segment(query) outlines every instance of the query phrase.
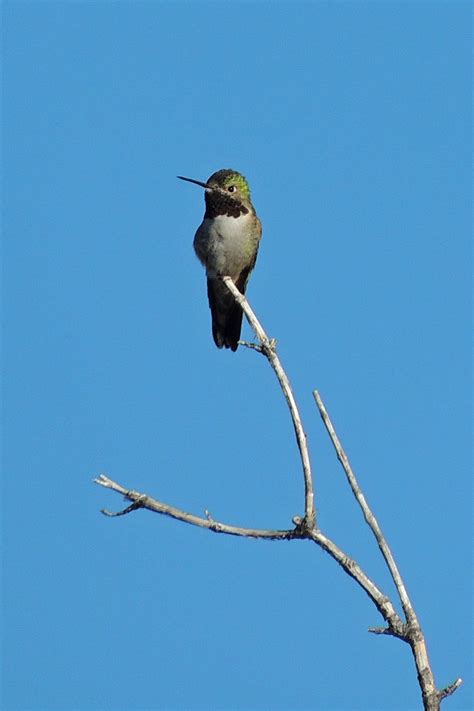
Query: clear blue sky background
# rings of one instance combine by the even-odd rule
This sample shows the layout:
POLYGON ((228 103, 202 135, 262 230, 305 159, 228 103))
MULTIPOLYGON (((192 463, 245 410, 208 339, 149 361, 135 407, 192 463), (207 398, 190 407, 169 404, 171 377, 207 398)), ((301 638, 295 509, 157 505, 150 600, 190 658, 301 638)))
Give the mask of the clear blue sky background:
POLYGON ((202 189, 176 180, 177 173, 204 180, 217 169, 230 166, 246 174, 265 230, 249 300, 278 345, 300 404, 312 452, 321 527, 393 597, 393 588, 343 477, 312 400, 311 389, 319 388, 372 506, 392 546, 425 631, 438 684, 442 687, 461 675, 466 682, 444 708, 472 709, 470 394, 470 3, 70 2, 3 2, 4 328, 5 407, 3 509, 3 710, 198 710, 419 710, 420 696, 409 648, 397 640, 367 634, 382 621, 368 599, 331 559, 310 543, 269 543, 219 536, 142 511, 116 520, 101 516, 99 508, 121 509, 122 498, 91 483, 103 471, 117 481, 200 515, 207 507, 216 519, 246 526, 286 528, 303 509, 303 486, 289 415, 268 364, 254 351, 218 351, 212 342, 204 274, 192 251, 192 239, 203 213, 202 189))

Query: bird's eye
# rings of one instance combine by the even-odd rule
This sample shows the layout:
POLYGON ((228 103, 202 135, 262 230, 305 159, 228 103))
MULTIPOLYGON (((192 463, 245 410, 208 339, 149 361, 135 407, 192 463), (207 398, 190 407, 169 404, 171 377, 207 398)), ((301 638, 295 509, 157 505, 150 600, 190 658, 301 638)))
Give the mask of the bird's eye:
POLYGON ((228 191, 232 193, 236 190, 236 187, 234 185, 230 185, 228 188, 228 191))

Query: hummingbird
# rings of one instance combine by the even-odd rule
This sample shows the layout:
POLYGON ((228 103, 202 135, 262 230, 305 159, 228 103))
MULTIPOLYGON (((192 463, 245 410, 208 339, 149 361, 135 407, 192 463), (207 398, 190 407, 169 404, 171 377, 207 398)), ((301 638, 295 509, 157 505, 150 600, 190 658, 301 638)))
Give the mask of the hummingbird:
POLYGON ((245 294, 250 274, 255 266, 262 230, 261 224, 251 201, 249 184, 243 175, 232 169, 221 169, 213 174, 204 182, 181 176, 177 178, 199 185, 205 189, 205 212, 203 220, 196 232, 193 245, 198 258, 206 269, 208 298, 212 319, 212 335, 218 348, 229 348, 233 351, 237 350, 241 332, 243 312, 222 280, 222 276, 230 276, 241 293, 245 294))

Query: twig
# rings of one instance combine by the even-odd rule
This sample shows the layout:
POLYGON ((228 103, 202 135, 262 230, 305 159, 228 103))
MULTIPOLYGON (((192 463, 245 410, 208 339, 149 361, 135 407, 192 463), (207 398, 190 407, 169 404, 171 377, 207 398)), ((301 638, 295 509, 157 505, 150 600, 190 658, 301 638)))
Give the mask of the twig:
POLYGON ((439 697, 440 701, 452 694, 460 687, 463 682, 462 678, 457 678, 452 684, 446 687, 439 692, 439 697))
POLYGON ((306 435, 303 428, 301 419, 289 380, 283 368, 276 352, 276 341, 269 338, 246 299, 239 291, 230 277, 226 276, 222 279, 243 310, 260 343, 260 350, 266 356, 276 375, 288 404, 294 427, 298 447, 300 454, 303 470, 305 490, 305 514, 306 524, 309 529, 316 528, 316 514, 314 498, 312 473, 306 435))
POLYGON ((137 509, 142 508, 171 517, 180 521, 213 531, 229 535, 260 539, 281 540, 289 540, 296 537, 294 530, 272 530, 244 528, 225 524, 213 520, 208 511, 205 518, 199 517, 157 500, 147 495, 126 488, 103 474, 93 480, 97 484, 121 494, 133 503, 120 512, 112 513, 103 508, 101 512, 107 516, 119 516, 127 514, 137 509))

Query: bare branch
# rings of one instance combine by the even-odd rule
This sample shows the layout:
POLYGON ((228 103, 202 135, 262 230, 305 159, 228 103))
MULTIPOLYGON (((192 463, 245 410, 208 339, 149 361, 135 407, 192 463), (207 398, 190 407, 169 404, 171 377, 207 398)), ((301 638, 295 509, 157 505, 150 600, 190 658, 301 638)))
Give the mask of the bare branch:
POLYGON ((112 513, 103 509, 102 514, 109 516, 117 516, 124 515, 138 509, 142 508, 174 518, 183 522, 216 532, 229 535, 260 539, 275 540, 289 540, 300 536, 293 529, 287 530, 272 530, 244 528, 225 524, 213 520, 208 511, 205 518, 199 517, 157 500, 147 495, 126 488, 104 475, 101 475, 92 481, 97 484, 121 494, 133 503, 120 512, 112 513))
MULTIPOLYGON (((318 392, 314 390, 313 394, 323 421, 334 447, 338 458, 345 472, 347 480, 368 524, 372 531, 395 584, 402 605, 406 620, 405 633, 399 636, 410 645, 415 662, 425 710, 430 711, 438 711, 442 697, 436 688, 434 677, 430 664, 425 640, 418 619, 391 551, 378 523, 363 494, 322 400, 318 392)), ((384 632, 379 630, 370 630, 377 633, 390 634, 392 627, 389 622, 389 630, 384 632)), ((450 693, 456 690, 456 685, 450 693)))
POLYGON ((316 515, 314 499, 312 472, 307 442, 300 415, 289 380, 276 353, 276 341, 269 338, 246 299, 239 291, 230 277, 224 276, 223 281, 243 310, 260 343, 260 351, 266 356, 276 375, 288 404, 294 427, 298 447, 300 454, 303 470, 305 489, 305 517, 308 528, 316 528, 316 515))
POLYGON ((382 593, 368 576, 363 571, 357 563, 343 552, 335 543, 325 536, 320 530, 315 529, 309 533, 309 537, 335 560, 336 560, 349 576, 353 578, 362 588, 374 603, 382 616, 387 622, 392 635, 405 640, 406 634, 406 626, 401 620, 389 598, 382 593))
POLYGON ((140 508, 148 509, 156 513, 163 514, 184 522, 219 533, 230 535, 271 540, 283 540, 310 539, 330 555, 363 589, 375 604, 380 613, 387 622, 392 635, 405 639, 405 627, 390 601, 367 576, 356 562, 347 555, 332 541, 320 531, 306 526, 306 520, 296 516, 293 520, 296 528, 287 530, 275 530, 251 529, 228 525, 214 520, 209 512, 205 510, 205 518, 199 517, 159 501, 147 495, 126 488, 104 475, 101 475, 93 481, 120 494, 133 503, 124 509, 114 513, 102 509, 103 514, 109 516, 122 516, 140 508))
POLYGON ((114 513, 103 509, 102 513, 108 516, 123 516, 141 507, 217 533, 251 538, 271 540, 284 540, 309 539, 329 554, 366 593, 389 626, 368 628, 374 634, 396 636, 409 644, 414 658, 425 711, 439 711, 441 701, 455 691, 463 683, 460 678, 444 689, 437 691, 428 656, 425 640, 414 610, 390 549, 375 517, 366 501, 320 396, 316 390, 313 394, 322 418, 352 491, 376 540, 397 589, 405 616, 405 622, 400 618, 389 598, 381 592, 355 561, 348 556, 316 527, 312 473, 306 437, 297 405, 287 376, 276 353, 276 341, 268 337, 246 299, 238 290, 230 277, 223 277, 223 281, 243 310, 258 339, 258 344, 239 342, 265 355, 276 375, 286 399, 292 419, 303 470, 305 490, 305 517, 293 517, 294 529, 280 530, 251 529, 228 525, 214 520, 209 512, 205 510, 205 518, 196 516, 135 491, 127 489, 103 474, 93 481, 98 484, 121 494, 132 503, 122 510, 114 513))
POLYGON ((403 581, 397 567, 390 549, 383 535, 379 525, 364 496, 349 462, 348 458, 341 444, 325 407, 319 393, 315 390, 313 394, 326 429, 334 446, 337 456, 346 474, 347 479, 353 493, 362 510, 366 521, 373 532, 379 547, 388 567, 397 589, 408 622, 416 621, 416 617, 410 601, 403 581))

